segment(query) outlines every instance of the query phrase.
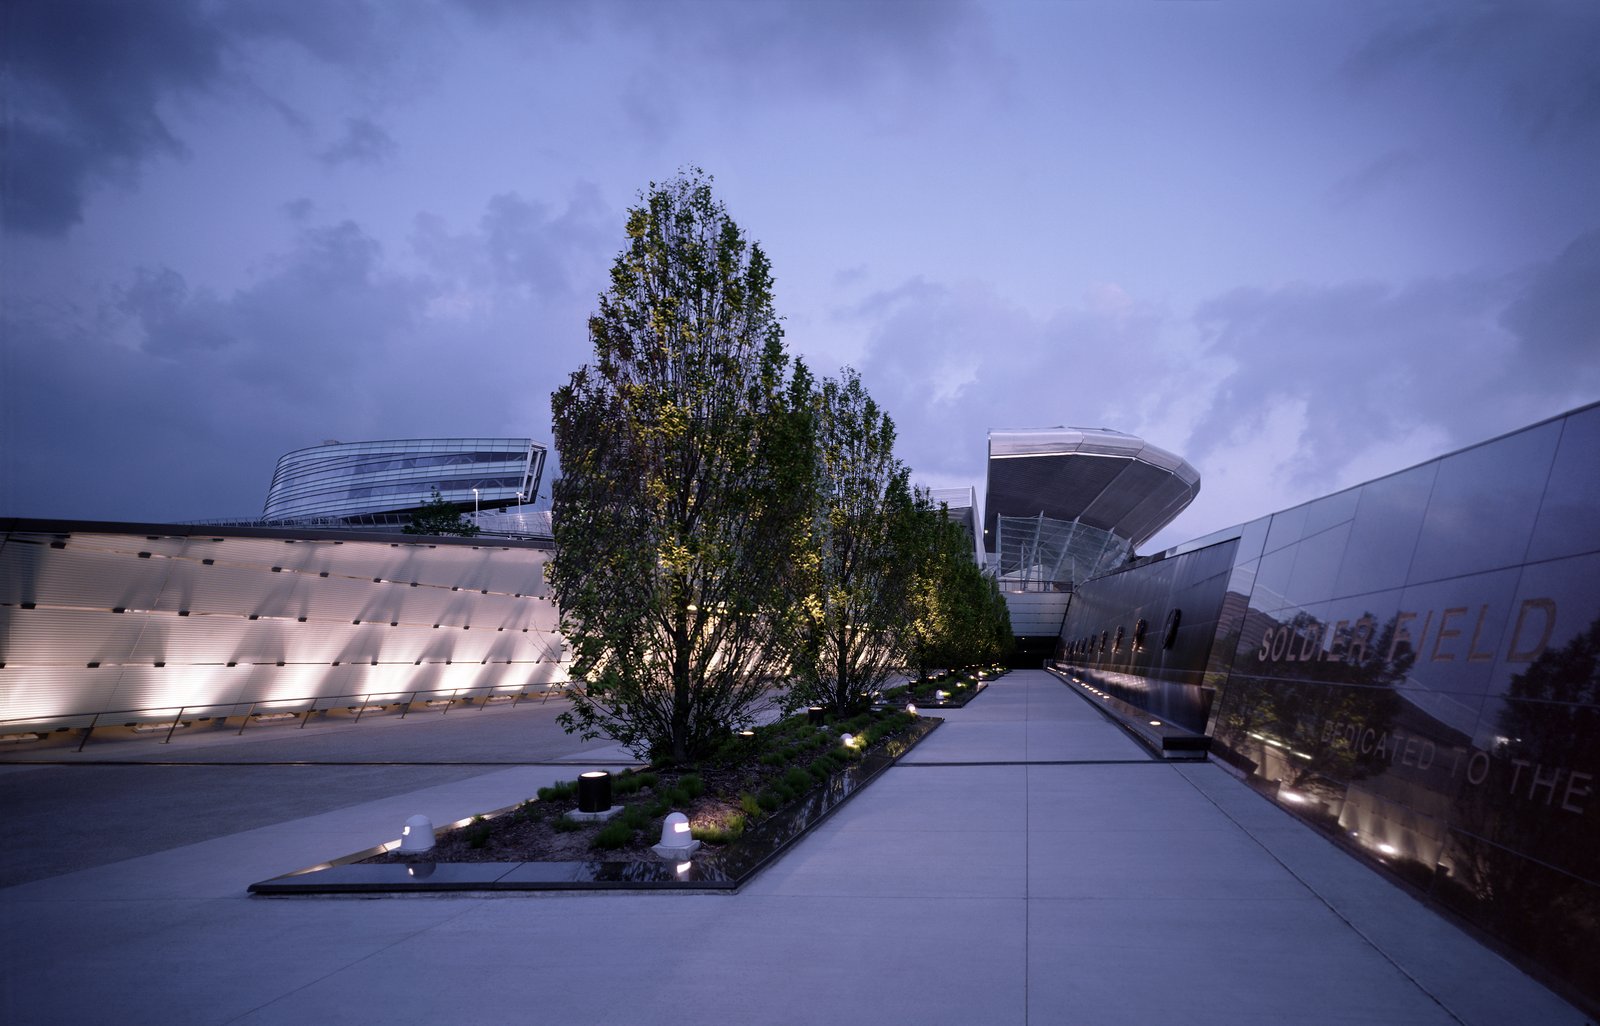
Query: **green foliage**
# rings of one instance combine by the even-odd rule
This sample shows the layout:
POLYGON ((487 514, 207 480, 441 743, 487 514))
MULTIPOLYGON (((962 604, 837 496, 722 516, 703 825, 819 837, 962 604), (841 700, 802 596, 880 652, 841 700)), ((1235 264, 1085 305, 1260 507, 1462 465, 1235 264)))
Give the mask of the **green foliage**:
POLYGON ((595 357, 552 396, 553 428, 563 474, 553 488, 556 553, 546 570, 573 659, 572 676, 587 683, 561 722, 586 738, 611 737, 640 755, 682 763, 712 751, 789 668, 799 639, 797 614, 814 483, 810 374, 799 364, 789 371, 767 260, 712 196, 709 178, 693 170, 661 185, 652 185, 626 219, 627 244, 612 266, 610 283, 588 325, 595 357))
POLYGON ((457 505, 444 499, 439 489, 432 491, 431 499, 414 513, 410 522, 401 529, 403 533, 417 535, 473 537, 481 531, 478 525, 463 518, 463 514, 457 505))
POLYGON ((740 807, 748 818, 758 818, 765 810, 755 795, 745 792, 740 795, 739 799, 740 807))
POLYGON ((574 798, 577 792, 577 780, 557 782, 549 786, 539 788, 536 793, 539 800, 550 802, 562 801, 574 798))
POLYGON ((687 800, 692 800, 701 796, 705 791, 705 786, 702 778, 698 774, 690 773, 680 777, 677 789, 687 795, 687 800))
POLYGON ((927 677, 931 667, 953 667, 992 662, 1004 657, 1014 645, 1008 609, 995 581, 984 573, 973 558, 971 539, 961 527, 948 519, 943 506, 936 510, 926 506, 906 549, 915 554, 917 569, 909 603, 907 651, 910 663, 917 668, 919 677, 927 677))
POLYGON ((819 505, 813 520, 812 551, 806 564, 811 584, 804 604, 806 645, 803 658, 796 662, 797 682, 791 696, 792 706, 813 703, 842 711, 863 707, 903 660, 904 625, 917 562, 906 549, 918 539, 914 522, 919 509, 908 481, 909 471, 894 454, 895 429, 891 420, 867 394, 857 374, 846 367, 839 380, 825 380, 815 398, 819 505))
POLYGON ((591 842, 591 846, 598 849, 611 850, 624 847, 632 843, 635 830, 630 824, 619 819, 609 822, 598 831, 591 842))
POLYGON ((729 815, 722 823, 691 824, 691 837, 709 844, 724 844, 737 839, 745 831, 746 817, 738 813, 729 815))
POLYGON ((565 833, 573 832, 584 829, 591 824, 581 821, 576 821, 563 816, 559 816, 551 821, 552 828, 559 832, 565 833))
POLYGON ((611 789, 614 796, 626 796, 634 794, 642 790, 655 788, 658 783, 658 775, 652 772, 627 772, 613 777, 611 789))

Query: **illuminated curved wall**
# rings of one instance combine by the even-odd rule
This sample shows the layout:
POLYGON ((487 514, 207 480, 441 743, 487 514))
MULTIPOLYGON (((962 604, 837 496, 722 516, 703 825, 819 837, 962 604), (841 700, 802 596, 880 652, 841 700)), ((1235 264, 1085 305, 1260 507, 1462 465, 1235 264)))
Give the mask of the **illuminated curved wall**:
POLYGON ((542 572, 551 551, 547 543, 377 535, 349 532, 0 520, 0 733, 85 726, 92 722, 153 720, 177 715, 215 718, 268 709, 297 710, 343 705, 351 700, 404 699, 418 692, 463 696, 513 693, 567 679, 555 609, 542 572))
POLYGON ((1121 697, 1213 736, 1213 751, 1279 804, 1414 887, 1419 895, 1484 930, 1596 1008, 1600 1003, 1600 659, 1600 405, 1594 405, 1404 471, 1190 543, 1134 567, 1080 584, 1067 614, 1056 654, 1121 697))

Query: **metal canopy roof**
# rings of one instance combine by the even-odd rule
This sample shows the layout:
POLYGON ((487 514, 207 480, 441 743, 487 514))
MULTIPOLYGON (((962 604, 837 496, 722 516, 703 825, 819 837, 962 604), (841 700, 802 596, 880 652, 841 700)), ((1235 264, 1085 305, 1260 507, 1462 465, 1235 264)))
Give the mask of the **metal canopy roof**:
POLYGON ((1169 523, 1199 494, 1200 473, 1182 458, 1131 435, 1113 430, 1057 427, 1045 429, 999 430, 990 432, 987 492, 985 504, 986 545, 994 546, 999 516, 1043 516, 1060 521, 1075 521, 1113 533, 1137 548, 1169 523))

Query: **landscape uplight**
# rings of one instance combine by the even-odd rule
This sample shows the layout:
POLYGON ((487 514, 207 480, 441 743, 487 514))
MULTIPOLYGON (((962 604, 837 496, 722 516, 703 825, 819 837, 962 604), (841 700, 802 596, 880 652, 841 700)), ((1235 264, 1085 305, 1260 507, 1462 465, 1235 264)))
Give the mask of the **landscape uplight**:
POLYGON ((409 817, 402 830, 400 842, 400 850, 410 852, 419 852, 431 850, 434 846, 435 840, 434 829, 429 817, 420 814, 409 817))
POLYGON ((702 843, 692 837, 688 818, 681 812, 672 812, 664 819, 660 843, 652 846, 652 850, 663 860, 679 862, 688 860, 702 843))

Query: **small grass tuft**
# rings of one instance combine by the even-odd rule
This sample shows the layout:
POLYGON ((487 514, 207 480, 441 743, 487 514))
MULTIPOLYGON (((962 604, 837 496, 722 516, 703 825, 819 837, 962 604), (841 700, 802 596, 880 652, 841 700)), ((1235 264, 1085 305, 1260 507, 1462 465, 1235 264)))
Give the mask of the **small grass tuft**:
POLYGON ((725 844, 738 838, 743 833, 746 821, 744 815, 736 813, 730 815, 720 823, 691 824, 691 837, 709 844, 725 844))
POLYGON ((552 802, 568 800, 576 796, 578 782, 574 781, 561 781, 549 786, 538 788, 537 795, 539 800, 552 802))

